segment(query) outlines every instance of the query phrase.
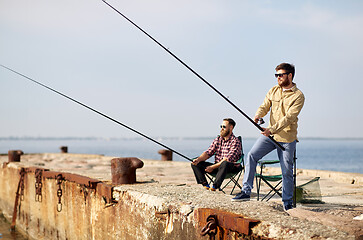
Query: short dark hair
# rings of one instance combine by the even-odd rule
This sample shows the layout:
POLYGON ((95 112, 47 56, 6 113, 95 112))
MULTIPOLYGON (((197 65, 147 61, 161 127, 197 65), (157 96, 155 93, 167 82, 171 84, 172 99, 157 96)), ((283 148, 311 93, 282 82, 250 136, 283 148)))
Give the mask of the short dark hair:
POLYGON ((284 70, 289 73, 292 73, 292 79, 294 78, 295 72, 295 66, 292 64, 286 63, 282 63, 278 65, 275 69, 276 71, 280 70, 284 70))
POLYGON ((232 125, 234 129, 234 126, 235 128, 236 123, 233 119, 229 118, 226 118, 222 120, 224 121, 228 121, 228 123, 232 125))

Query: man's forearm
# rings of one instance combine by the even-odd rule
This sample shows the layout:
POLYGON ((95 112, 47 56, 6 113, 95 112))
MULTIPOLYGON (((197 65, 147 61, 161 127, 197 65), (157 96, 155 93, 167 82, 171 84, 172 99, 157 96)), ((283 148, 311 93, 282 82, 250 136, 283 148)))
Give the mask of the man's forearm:
POLYGON ((197 159, 200 161, 198 162, 205 161, 209 158, 209 155, 207 153, 203 152, 197 159))
POLYGON ((212 165, 214 168, 219 168, 220 165, 225 161, 227 161, 227 158, 222 158, 224 159, 219 162, 212 165))
POLYGON ((206 152, 203 152, 200 156, 193 160, 192 164, 196 165, 200 162, 205 161, 210 157, 206 152))

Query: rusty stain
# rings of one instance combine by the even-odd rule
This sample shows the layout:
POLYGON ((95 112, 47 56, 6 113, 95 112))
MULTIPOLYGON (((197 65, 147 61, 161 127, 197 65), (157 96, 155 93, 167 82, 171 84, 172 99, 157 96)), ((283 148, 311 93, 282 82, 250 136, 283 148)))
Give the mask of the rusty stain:
POLYGON ((113 194, 113 186, 107 184, 102 182, 101 182, 97 184, 96 191, 97 192, 102 196, 106 204, 115 202, 115 201, 112 194, 113 194))
POLYGON ((167 219, 169 215, 169 211, 158 211, 156 212, 155 213, 155 217, 156 217, 163 220, 167 220, 167 219))
MULTIPOLYGON (((251 229, 261 222, 258 220, 247 218, 241 215, 215 209, 201 208, 203 209, 195 209, 195 218, 198 222, 200 227, 207 225, 209 220, 209 228, 213 235, 215 231, 215 239, 229 239, 234 234, 240 234, 244 237, 246 236, 252 238, 254 237, 251 229), (215 220, 211 223, 210 219, 206 219, 211 215, 215 215, 215 220)), ((42 179, 52 179, 56 180, 57 176, 61 175, 63 181, 67 181, 76 183, 80 185, 80 190, 85 200, 89 198, 90 189, 94 189, 97 193, 98 196, 102 196, 106 205, 112 206, 116 202, 113 198, 113 185, 93 179, 75 174, 62 172, 50 171, 47 169, 33 167, 23 168, 23 172, 42 172, 42 179)), ((167 227, 165 232, 170 233, 173 229, 173 219, 171 209, 174 213, 173 206, 168 206, 171 208, 166 211, 155 211, 155 217, 166 222, 167 227)), ((57 231, 57 229, 45 229, 39 217, 34 228, 38 229, 38 233, 42 231, 44 235, 51 235, 58 238, 65 234, 57 231)), ((28 225, 31 217, 19 209, 19 218, 20 216, 28 225)), ((67 238, 67 233, 65 237, 67 238)))
POLYGON ((218 222, 219 227, 224 229, 225 231, 223 232, 234 231, 243 234, 247 235, 251 235, 251 229, 261 222, 258 220, 247 218, 241 215, 236 214, 228 212, 221 210, 205 208, 201 208, 196 210, 198 215, 198 220, 200 224, 200 226, 205 226, 207 223, 207 218, 212 215, 215 215, 218 222))
POLYGON ((96 189, 97 185, 100 181, 98 180, 83 176, 75 174, 69 173, 60 172, 50 171, 44 171, 43 173, 43 177, 53 179, 57 179, 57 177, 60 173, 63 177, 63 180, 77 183, 81 185, 83 185, 88 188, 95 189, 96 189))
POLYGON ((88 191, 86 187, 84 187, 81 189, 81 193, 83 193, 84 201, 86 205, 88 195, 89 195, 88 191))
MULTIPOLYGON (((11 226, 11 230, 14 231, 15 229, 17 213, 18 209, 19 199, 19 197, 21 201, 21 195, 20 191, 21 188, 24 189, 24 180, 25 174, 26 172, 24 168, 21 168, 19 172, 20 176, 20 177, 17 188, 15 200, 14 206, 13 215, 11 226)), ((21 215, 20 209, 21 204, 19 207, 19 219, 21 215)), ((24 194, 23 191, 22 194, 24 194)))
POLYGON ((101 195, 104 200, 106 204, 114 203, 116 202, 112 196, 113 192, 113 186, 100 181, 101 180, 94 179, 76 174, 70 173, 61 172, 53 171, 49 171, 49 169, 40 168, 36 167, 27 167, 29 168, 24 168, 24 172, 31 172, 36 174, 42 172, 42 178, 53 179, 60 180, 60 175, 63 181, 67 181, 76 183, 84 187, 83 192, 85 202, 89 194, 87 189, 95 189, 101 195))

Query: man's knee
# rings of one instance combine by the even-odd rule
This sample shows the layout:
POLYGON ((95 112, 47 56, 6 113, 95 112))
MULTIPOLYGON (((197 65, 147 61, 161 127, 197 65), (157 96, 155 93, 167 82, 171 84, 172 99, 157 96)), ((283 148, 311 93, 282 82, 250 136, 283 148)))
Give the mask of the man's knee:
POLYGON ((256 162, 256 163, 263 157, 258 156, 258 153, 253 151, 249 151, 251 152, 248 152, 247 157, 247 162, 256 162))
POLYGON ((223 161, 225 162, 222 162, 218 169, 218 171, 221 171, 222 169, 222 171, 230 169, 233 165, 233 163, 227 161, 223 161))
POLYGON ((219 168, 226 168, 228 166, 229 162, 228 161, 224 161, 220 164, 219 168))

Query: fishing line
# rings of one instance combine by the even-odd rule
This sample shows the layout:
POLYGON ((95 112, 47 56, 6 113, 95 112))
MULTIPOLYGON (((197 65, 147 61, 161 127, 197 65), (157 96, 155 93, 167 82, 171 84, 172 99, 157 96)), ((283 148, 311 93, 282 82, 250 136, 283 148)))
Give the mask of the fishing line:
POLYGON ((151 141, 167 149, 184 158, 190 161, 194 161, 193 160, 180 153, 161 143, 136 130, 118 121, 99 111, 95 109, 90 107, 87 105, 56 90, 48 86, 29 77, 23 74, 12 69, 1 64, 0 65, 0 66, 10 71, 27 79, 45 88, 62 96, 86 108, 110 120, 134 132, 151 141))
MULTIPOLYGON (((259 130, 264 131, 264 130, 261 126, 256 123, 246 114, 231 101, 207 81, 194 70, 179 58, 167 48, 140 27, 122 13, 120 11, 104 0, 102 0, 104 3, 116 12, 123 17, 133 25, 146 35, 162 48, 188 69, 189 70, 193 73, 207 85, 211 88, 225 100, 229 103, 239 112, 245 117, 254 125, 259 129, 259 130)), ((278 143, 272 136, 268 137, 279 147, 283 150, 285 150, 285 148, 278 143)))

